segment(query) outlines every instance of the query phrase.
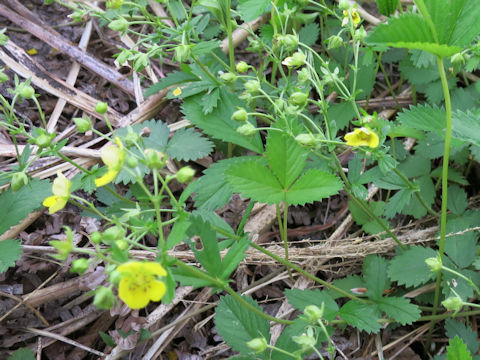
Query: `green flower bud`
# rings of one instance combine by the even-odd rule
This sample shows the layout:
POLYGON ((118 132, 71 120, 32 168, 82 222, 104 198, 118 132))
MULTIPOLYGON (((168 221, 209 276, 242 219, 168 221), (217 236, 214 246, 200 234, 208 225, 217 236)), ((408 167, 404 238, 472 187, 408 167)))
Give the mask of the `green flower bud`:
POLYGON ((103 287, 103 286, 96 289, 93 303, 97 308, 107 310, 111 309, 113 306, 115 301, 115 297, 111 289, 112 288, 103 287))
POLYGON ((294 49, 298 46, 299 41, 298 36, 292 34, 282 35, 281 34, 276 36, 277 45, 285 48, 285 50, 290 51, 294 49))
POLYGON ((174 59, 180 63, 184 63, 188 61, 191 55, 191 49, 189 45, 183 44, 179 44, 181 45, 176 46, 174 50, 175 54, 174 55, 174 59))
POLYGON ((243 125, 237 128, 236 131, 238 133, 245 136, 250 136, 256 133, 257 129, 249 122, 248 122, 243 125))
POLYGON ((300 92, 296 92, 292 94, 291 93, 290 99, 289 99, 292 104, 298 106, 304 106, 306 103, 309 95, 306 93, 300 92))
POLYGON ((339 8, 342 10, 346 10, 350 9, 350 5, 348 1, 349 0, 340 0, 339 3, 339 8))
POLYGON ((366 38, 367 34, 367 33, 363 26, 356 30, 355 30, 353 38, 357 41, 361 42, 362 41, 366 38))
POLYGON ((240 61, 240 62, 236 64, 236 68, 237 72, 242 73, 246 73, 248 70, 250 66, 244 61, 240 61))
POLYGON ((73 120, 77 128, 80 133, 84 133, 92 129, 92 124, 90 119, 87 115, 86 117, 80 118, 74 118, 73 120))
POLYGON ((123 250, 127 249, 128 245, 128 242, 122 239, 118 240, 115 240, 115 244, 119 249, 123 251, 123 250))
POLYGON ((134 167, 135 169, 138 165, 138 161, 135 157, 131 156, 129 156, 128 158, 127 156, 126 162, 127 166, 133 169, 134 167))
POLYGON ((438 257, 437 257, 426 258, 425 262, 432 272, 437 272, 441 270, 442 268, 442 262, 440 258, 438 257))
POLYGON ((9 79, 8 75, 4 73, 4 69, 2 68, 0 71, 0 83, 4 83, 8 81, 9 79))
POLYGON ((304 313, 307 317, 307 321, 311 323, 315 323, 323 317, 324 307, 324 303, 322 303, 322 307, 320 309, 318 306, 314 305, 309 305, 304 309, 304 313))
POLYGON ((106 7, 112 9, 117 9, 121 7, 123 3, 123 0, 107 0, 106 3, 106 7))
POLYGON ((123 139, 125 143, 128 147, 133 146, 141 141, 141 136, 134 131, 133 130, 131 127, 128 127, 128 129, 127 133, 123 139))
POLYGON ((306 55, 299 51, 296 51, 292 56, 285 58, 282 62, 283 65, 290 67, 298 67, 304 65, 306 60, 306 55))
POLYGON ((93 243, 98 245, 99 244, 101 243, 102 237, 101 233, 97 231, 95 231, 90 235, 90 239, 93 243))
POLYGON ((305 83, 311 80, 311 78, 309 70, 305 67, 298 71, 298 73, 297 74, 299 82, 304 83, 305 83))
POLYGON ((263 47, 260 41, 259 42, 256 38, 248 37, 249 45, 247 48, 247 50, 254 52, 261 52, 263 49, 263 47))
POLYGON ((447 310, 456 312, 460 311, 463 305, 463 302, 461 298, 457 296, 455 297, 450 297, 443 301, 442 304, 447 310))
POLYGON ((255 352, 257 354, 264 352, 267 349, 268 345, 266 339, 263 337, 258 337, 260 338, 255 338, 251 340, 246 344, 248 348, 255 352))
POLYGON ((26 83, 21 83, 17 89, 19 94, 22 98, 28 99, 32 98, 35 94, 35 90, 29 85, 24 84, 26 83))
POLYGON ((145 164, 151 169, 160 169, 164 167, 166 163, 167 157, 165 154, 159 151, 152 149, 146 149, 144 153, 145 159, 145 164))
POLYGON ((289 105, 285 107, 284 111, 289 115, 295 116, 298 115, 299 111, 299 108, 297 106, 293 105, 289 105))
POLYGON ((248 119, 248 115, 247 111, 243 108, 241 108, 239 109, 233 113, 231 118, 236 121, 243 122, 247 121, 248 119))
POLYGON ((89 261, 85 258, 81 258, 76 260, 75 260, 72 262, 72 266, 70 270, 71 273, 76 273, 80 275, 81 275, 88 269, 89 265, 89 261))
POLYGON ((35 144, 41 148, 45 148, 50 146, 51 144, 52 137, 46 134, 40 134, 35 140, 35 144))
POLYGON ((237 77, 236 75, 230 72, 225 73, 221 74, 220 78, 225 82, 228 83, 234 83, 236 81, 237 77))
POLYGON ((8 42, 9 38, 6 34, 5 36, 6 28, 5 28, 0 31, 0 46, 2 46, 6 44, 8 42))
POLYGON ((188 166, 184 167, 182 167, 177 173, 176 175, 177 181, 181 183, 185 183, 190 182, 193 178, 195 174, 195 170, 188 166))
POLYGON ((120 240, 124 238, 126 233, 124 229, 120 226, 113 226, 111 227, 106 229, 103 233, 102 237, 102 241, 107 244, 108 244, 117 240, 120 240))
POLYGON ((334 36, 330 36, 327 40, 327 45, 328 49, 335 49, 341 47, 343 44, 343 40, 340 36, 336 35, 332 35, 334 36))
POLYGON ((316 142, 316 139, 314 135, 312 134, 306 133, 302 133, 304 134, 300 134, 295 137, 295 141, 301 145, 301 146, 310 147, 314 146, 316 142))
POLYGON ((248 93, 257 93, 260 88, 260 82, 257 80, 248 80, 244 85, 245 88, 248 93))
POLYGON ((20 190, 24 185, 28 184, 29 180, 27 175, 23 172, 18 172, 12 175, 11 185, 12 189, 14 192, 20 190))
POLYGON ((452 64, 454 64, 463 65, 465 62, 465 58, 463 54, 461 53, 457 53, 452 56, 451 55, 451 60, 452 64))
POLYGON ((101 102, 98 102, 95 107, 95 111, 100 114, 105 114, 107 112, 108 108, 108 103, 99 101, 101 102))
POLYGON ((108 24, 108 27, 114 31, 120 32, 122 33, 127 31, 129 24, 129 23, 125 18, 121 17, 117 18, 119 19, 114 20, 108 24))
POLYGON ((315 347, 316 343, 316 340, 313 333, 313 329, 310 327, 308 327, 307 332, 299 336, 292 336, 292 340, 299 345, 303 352, 311 349, 315 347))

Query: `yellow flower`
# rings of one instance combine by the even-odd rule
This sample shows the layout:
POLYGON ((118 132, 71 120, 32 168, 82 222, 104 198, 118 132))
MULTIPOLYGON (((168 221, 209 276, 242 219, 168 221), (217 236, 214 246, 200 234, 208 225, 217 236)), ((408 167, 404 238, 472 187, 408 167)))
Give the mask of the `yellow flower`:
POLYGON ((357 9, 353 8, 349 9, 351 10, 344 10, 343 13, 344 17, 342 22, 342 26, 344 26, 350 21, 350 15, 354 26, 355 27, 357 27, 361 20, 361 19, 358 13, 357 9))
POLYGON ((379 138, 377 134, 368 128, 363 127, 356 129, 352 132, 346 134, 345 136, 346 144, 352 146, 367 146, 373 148, 378 147, 379 143, 379 138))
POLYGON ((52 189, 53 195, 47 198, 43 201, 43 205, 49 208, 49 213, 52 214, 64 208, 70 196, 70 192, 72 184, 60 171, 57 174, 57 178, 53 182, 52 189))
POLYGON ((101 156, 102 160, 107 167, 108 171, 102 177, 95 179, 95 185, 98 187, 103 186, 113 181, 117 176, 121 170, 123 166, 125 158, 125 153, 123 145, 119 139, 115 138, 117 145, 109 145, 102 148, 101 152, 101 156))
POLYGON ((157 279, 157 276, 166 276, 167 272, 158 262, 142 262, 132 261, 118 266, 117 270, 121 275, 119 286, 119 298, 128 306, 133 309, 137 309, 144 308, 151 301, 160 301, 166 291, 165 283, 157 279))

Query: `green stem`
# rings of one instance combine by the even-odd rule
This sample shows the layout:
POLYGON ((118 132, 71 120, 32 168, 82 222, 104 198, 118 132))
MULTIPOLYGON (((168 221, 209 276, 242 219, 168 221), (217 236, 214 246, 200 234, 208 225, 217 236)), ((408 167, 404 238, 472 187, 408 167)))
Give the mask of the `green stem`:
POLYGON ((109 186, 107 185, 103 187, 108 191, 114 196, 120 200, 128 203, 134 205, 136 204, 136 202, 125 197, 121 195, 109 186))
POLYGON ((111 220, 94 207, 94 205, 90 203, 83 199, 77 197, 73 195, 71 195, 69 200, 67 201, 69 202, 85 211, 87 211, 95 214, 107 221, 110 222, 111 220), (76 200, 80 200, 86 202, 88 206, 89 207, 85 206, 78 201, 76 201, 76 200), (74 198, 76 199, 75 201, 74 198))
POLYGON ((63 154, 59 152, 57 152, 58 157, 59 157, 65 161, 72 165, 86 174, 90 175, 91 173, 91 172, 80 165, 76 163, 63 154))
POLYGON ((209 69, 204 66, 196 56, 192 53, 191 56, 194 61, 203 71, 216 85, 221 86, 222 84, 209 70, 209 69))
POLYGON ((227 32, 229 44, 229 52, 230 66, 230 70, 233 74, 235 71, 234 46, 233 41, 232 32, 231 9, 231 0, 227 0, 226 9, 227 11, 225 20, 227 24, 227 32))

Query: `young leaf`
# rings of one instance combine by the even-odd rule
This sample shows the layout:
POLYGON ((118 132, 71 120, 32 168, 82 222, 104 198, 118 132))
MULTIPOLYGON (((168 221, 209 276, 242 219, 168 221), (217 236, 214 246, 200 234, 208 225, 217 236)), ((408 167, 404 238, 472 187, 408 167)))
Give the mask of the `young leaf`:
POLYGON ((207 156, 212 150, 214 144, 204 137, 203 138, 199 132, 195 132, 193 128, 183 129, 177 130, 168 143, 166 150, 167 154, 171 157, 178 160, 188 161, 193 160, 207 156))
POLYGON ((9 267, 15 266, 15 262, 20 258, 22 251, 21 245, 21 241, 17 240, 12 240, 8 240, 0 241, 0 274, 4 273, 9 267))
POLYGON ((222 88, 220 95, 219 105, 208 115, 203 114, 203 107, 202 96, 192 96, 184 101, 182 109, 187 119, 200 128, 207 134, 217 139, 227 142, 233 143, 260 154, 263 153, 263 145, 259 134, 257 133, 250 137, 243 136, 235 131, 239 125, 236 121, 231 119, 232 114, 237 110, 236 107, 242 105, 242 101, 238 100, 237 96, 222 88))
POLYGON ((417 305, 411 304, 409 300, 405 298, 393 297, 383 297, 375 300, 376 303, 380 309, 386 313, 387 317, 392 318, 397 322, 403 325, 410 324, 417 320, 420 317, 421 313, 417 305))
POLYGON ((15 192, 10 188, 2 192, 0 196, 0 203, 2 207, 2 215, 0 221, 0 234, 2 234, 11 227, 17 224, 33 211, 41 207, 42 201, 51 194, 51 185, 49 181, 33 179, 19 190, 15 192))
POLYGON ((450 339, 449 344, 447 348, 447 360, 470 360, 472 359, 471 354, 464 342, 457 336, 454 337, 456 338, 450 339))
POLYGON ((445 320, 445 327, 446 333, 449 338, 453 338, 458 335, 465 343, 471 353, 476 354, 480 346, 480 342, 477 338, 478 334, 469 326, 467 326, 463 323, 456 320, 450 318, 445 320))
POLYGON ((425 263, 425 259, 436 256, 436 252, 432 249, 419 246, 413 246, 391 259, 388 269, 388 274, 391 280, 396 282, 400 285, 404 285, 408 287, 421 285, 434 278, 434 274, 425 263))
POLYGON ((330 173, 315 169, 310 169, 304 174, 291 186, 286 195, 287 202, 292 205, 303 205, 306 203, 311 203, 336 194, 343 188, 343 184, 338 177, 330 173))
POLYGON ((377 255, 370 255, 365 258, 362 271, 364 280, 366 284, 367 290, 367 294, 370 298, 375 299, 381 298, 383 294, 383 290, 390 286, 390 282, 387 276, 387 264, 385 259, 377 255))
POLYGON ((395 11, 398 5, 398 0, 376 0, 379 12, 383 15, 388 16, 392 15, 395 11))
POLYGON ((349 300, 340 310, 340 315, 348 324, 353 326, 362 331, 366 331, 368 333, 377 333, 381 328, 381 324, 377 321, 379 317, 379 312, 377 306, 372 304, 366 304, 353 300, 349 300))
POLYGON ((339 309, 338 306, 331 296, 325 292, 317 289, 313 290, 307 289, 303 290, 297 289, 286 289, 284 292, 289 302, 292 306, 298 310, 303 312, 305 308, 310 305, 315 305, 320 308, 324 303, 324 314, 323 318, 329 321, 334 319, 338 313, 339 309))
MULTIPOLYGON (((252 352, 247 346, 246 343, 251 340, 263 336, 269 344, 270 337, 270 326, 268 321, 246 308, 229 295, 221 298, 216 309, 215 320, 216 328, 224 341, 236 351, 246 355, 252 352)), ((246 296, 242 296, 243 299, 258 310, 263 311, 259 305, 250 297, 246 296)))
POLYGON ((270 131, 268 134, 266 148, 266 154, 270 168, 277 178, 284 189, 288 188, 298 177, 304 168, 308 154, 308 150, 302 147, 290 136, 278 131, 270 131))

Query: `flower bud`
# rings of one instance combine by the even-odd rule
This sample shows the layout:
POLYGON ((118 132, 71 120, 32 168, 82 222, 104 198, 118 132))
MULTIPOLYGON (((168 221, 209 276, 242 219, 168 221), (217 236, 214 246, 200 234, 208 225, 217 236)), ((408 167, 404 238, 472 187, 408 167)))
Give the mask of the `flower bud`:
POLYGON ((460 311, 463 305, 463 302, 461 298, 457 296, 453 297, 450 297, 443 301, 442 304, 447 310, 456 312, 460 311))
POLYGON ((243 108, 239 108, 238 110, 233 113, 231 118, 236 121, 243 122, 247 121, 248 119, 248 115, 247 111, 243 108))
POLYGON ((349 9, 350 8, 350 4, 349 4, 348 0, 340 0, 339 3, 339 8, 344 11, 349 9))
POLYGON ((118 240, 115 240, 115 244, 119 249, 123 251, 123 250, 127 249, 128 245, 128 242, 122 239, 118 240))
POLYGON ((145 164, 151 169, 160 169, 164 167, 166 163, 167 158, 165 154, 159 151, 152 149, 146 149, 144 153, 145 159, 145 164))
POLYGON ((121 33, 126 32, 127 28, 128 30, 129 23, 125 18, 121 17, 117 18, 119 19, 114 20, 108 24, 108 27, 114 31, 121 32, 121 33))
POLYGON ((80 118, 74 118, 73 120, 77 128, 80 133, 84 133, 92 129, 92 124, 90 119, 87 115, 86 117, 80 118))
POLYGON ((457 53, 452 56, 451 55, 451 60, 452 64, 454 64, 463 65, 465 62, 465 58, 463 54, 461 53, 457 53))
POLYGON ((180 63, 184 63, 187 62, 191 55, 191 49, 189 45, 183 44, 179 44, 181 45, 176 46, 174 50, 174 59, 180 63))
POLYGON ((343 40, 340 36, 336 35, 332 35, 334 36, 330 36, 327 40, 327 46, 329 50, 331 49, 335 49, 341 47, 343 44, 343 40))
POLYGON ((225 82, 228 83, 234 83, 236 81, 237 77, 236 75, 230 72, 225 73, 221 74, 220 78, 225 82))
POLYGON ((23 83, 19 85, 18 92, 19 90, 19 95, 23 98, 28 99, 32 98, 35 94, 35 90, 29 85, 25 85, 27 84, 23 83))
POLYGON ((286 51, 290 51, 294 49, 298 46, 299 41, 298 36, 296 36, 292 34, 283 35, 279 34, 276 38, 278 46, 284 47, 286 51))
POLYGON ((292 336, 292 340, 299 345, 303 352, 304 351, 310 350, 315 347, 316 343, 316 340, 313 333, 313 329, 310 327, 308 327, 307 332, 299 336, 292 336))
POLYGON ((88 269, 89 265, 89 261, 85 258, 79 258, 81 259, 77 259, 72 262, 72 266, 70 270, 71 273, 76 273, 80 275, 81 275, 88 269))
POLYGON ((306 60, 306 55, 299 51, 296 51, 292 56, 285 58, 282 62, 283 65, 290 67, 298 67, 304 65, 306 60))
POLYGON ((122 277, 122 274, 119 272, 115 270, 110 273, 109 280, 110 283, 116 286, 118 286, 119 283, 122 277))
POLYGON ((366 38, 367 34, 366 30, 362 27, 359 27, 361 28, 355 30, 353 37, 355 40, 360 42, 364 40, 366 38))
POLYGON ((129 156, 128 158, 127 156, 126 162, 127 166, 133 169, 134 167, 135 169, 138 165, 138 161, 135 157, 131 156, 129 156))
POLYGON ((112 308, 114 304, 115 298, 115 297, 111 289, 106 287, 100 286, 95 292, 94 300, 93 302, 96 307, 100 309, 108 310, 112 308))
POLYGON ((245 88, 248 93, 257 93, 260 88, 260 82, 257 80, 248 80, 244 85, 245 88))
POLYGON ((105 114, 107 112, 108 108, 108 103, 104 102, 98 102, 95 107, 95 111, 100 114, 105 114))
POLYGON ((195 170, 188 166, 184 167, 182 167, 177 173, 176 175, 177 181, 181 183, 185 183, 190 182, 193 178, 195 174, 195 170))
POLYGON ((103 233, 102 237, 102 241, 107 244, 114 241, 119 240, 124 238, 126 233, 124 229, 122 227, 118 226, 113 226, 111 227, 106 229, 103 233))
POLYGON ((307 93, 299 92, 294 92, 296 93, 291 94, 290 99, 289 99, 292 104, 298 106, 304 106, 306 103, 308 98, 308 94, 307 93))
POLYGON ((257 129, 249 122, 246 122, 245 124, 237 128, 236 131, 238 133, 245 136, 250 136, 256 133, 257 129))
POLYGON ((255 352, 257 354, 264 352, 267 349, 268 345, 265 338, 263 337, 258 337, 260 338, 255 338, 251 340, 246 344, 248 348, 255 352))
POLYGON ((106 3, 106 7, 110 9, 117 9, 121 7, 123 3, 123 0, 107 0, 106 3))
POLYGON ((11 185, 12 189, 14 192, 20 190, 24 185, 28 184, 28 182, 29 180, 27 175, 23 172, 18 172, 12 175, 11 185))
POLYGON ((248 70, 250 66, 244 61, 240 61, 240 62, 236 64, 236 68, 237 72, 242 73, 246 73, 248 70))
POLYGON ((295 137, 295 141, 301 145, 302 146, 308 147, 312 147, 316 143, 316 139, 314 135, 312 134, 307 133, 303 133, 301 134, 300 134, 295 137))
POLYGON ((308 322, 313 323, 317 322, 319 320, 323 317, 324 307, 324 303, 322 303, 322 307, 320 309, 318 306, 314 305, 308 305, 304 310, 304 314, 306 315, 307 319, 308 322))
POLYGON ((45 148, 50 146, 52 137, 46 134, 40 134, 35 140, 35 144, 41 148, 45 148))
POLYGON ((247 48, 247 50, 254 52, 261 52, 263 49, 263 47, 260 41, 259 42, 256 38, 248 37, 249 45, 247 48))
POLYGON ((437 272, 441 270, 442 268, 442 262, 440 258, 438 257, 437 257, 426 258, 425 262, 432 272, 437 272))
POLYGON ((99 245, 102 239, 102 236, 100 232, 96 231, 90 235, 90 240, 95 244, 99 245))
POLYGON ((298 71, 297 75, 299 82, 304 83, 309 82, 311 78, 309 70, 305 67, 298 71))

